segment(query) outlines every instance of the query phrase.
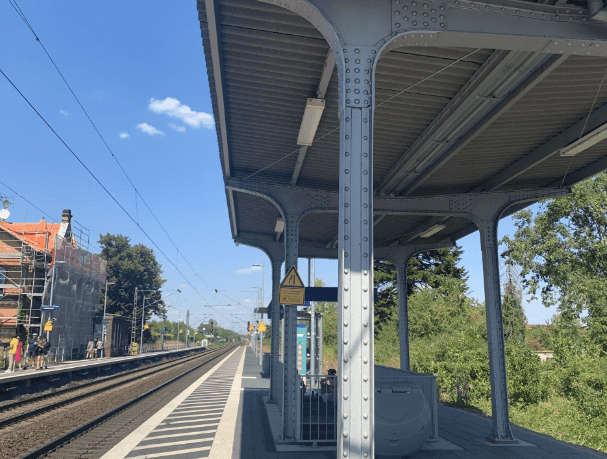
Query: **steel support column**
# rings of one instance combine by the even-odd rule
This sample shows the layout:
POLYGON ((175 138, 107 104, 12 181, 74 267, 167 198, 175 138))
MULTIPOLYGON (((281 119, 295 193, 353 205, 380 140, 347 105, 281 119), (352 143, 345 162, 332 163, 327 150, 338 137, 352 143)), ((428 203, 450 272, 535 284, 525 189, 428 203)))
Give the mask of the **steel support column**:
POLYGON ((408 300, 407 277, 407 269, 410 256, 403 260, 399 260, 396 264, 398 299, 399 327, 400 368, 402 370, 410 371, 409 333, 408 312, 408 300))
POLYGON ((376 54, 376 49, 351 46, 344 48, 346 66, 340 69, 339 80, 346 81, 345 94, 340 94, 346 105, 340 121, 339 228, 338 263, 339 268, 338 283, 338 376, 339 380, 338 421, 338 446, 337 457, 374 458, 374 410, 373 291, 373 200, 372 191, 373 164, 372 160, 373 106, 370 95, 373 89, 371 82, 372 64, 376 54))
POLYGON ((502 311, 500 288, 497 229, 499 216, 491 220, 477 222, 480 233, 483 264, 486 318, 491 390, 493 428, 487 439, 493 442, 515 442, 509 423, 508 395, 502 311))
MULTIPOLYGON (((297 367, 296 348, 297 306, 285 306, 284 325, 284 333, 283 337, 284 343, 283 368, 284 368, 283 403, 283 440, 294 439, 296 435, 297 416, 296 402, 297 388, 297 367)), ((298 257, 299 227, 300 215, 287 214, 285 220, 285 274, 293 266, 297 268, 298 257)))
POLYGON ((281 279, 281 273, 282 259, 271 259, 272 273, 272 300, 271 323, 271 369, 270 402, 277 403, 280 393, 280 388, 282 384, 281 380, 283 376, 279 371, 278 358, 280 344, 279 340, 280 322, 279 287, 281 279))
POLYGON ((403 245, 376 248, 375 252, 376 258, 389 260, 395 267, 397 275, 398 305, 399 317, 400 370, 410 371, 409 329, 408 316, 407 268, 411 257, 419 253, 444 248, 449 248, 456 245, 452 242, 403 245))

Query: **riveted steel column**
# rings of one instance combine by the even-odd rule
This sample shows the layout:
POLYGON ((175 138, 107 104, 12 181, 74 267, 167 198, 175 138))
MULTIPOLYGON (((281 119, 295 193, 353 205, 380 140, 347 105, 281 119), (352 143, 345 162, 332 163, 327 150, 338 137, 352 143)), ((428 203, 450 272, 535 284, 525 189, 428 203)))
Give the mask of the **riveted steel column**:
POLYGON ((278 356, 280 344, 279 342, 280 320, 279 289, 281 278, 281 272, 282 260, 271 259, 272 269, 272 300, 271 323, 271 373, 270 402, 277 403, 282 385, 282 373, 279 374, 278 356))
POLYGON ((489 221, 482 221, 476 222, 480 232, 483 263, 486 317, 492 405, 492 418, 493 424, 491 433, 486 439, 495 442, 515 442, 509 423, 509 415, 505 351, 501 302, 497 236, 498 216, 489 221))
MULTIPOLYGON (((284 325, 284 348, 283 365, 284 371, 283 400, 283 439, 294 439, 296 434, 296 420, 297 373, 296 342, 297 310, 297 306, 285 306, 284 325)), ((297 269, 298 253, 299 227, 300 215, 287 214, 285 221, 285 273, 294 265, 297 269)))
POLYGON ((408 264, 410 257, 407 257, 403 260, 396 262, 398 298, 399 324, 400 361, 400 369, 410 371, 409 333, 408 312, 407 270, 408 264))
POLYGON ((371 82, 372 66, 376 53, 375 49, 350 46, 344 48, 345 68, 340 70, 340 78, 345 79, 343 99, 345 106, 340 122, 339 241, 338 355, 338 458, 374 458, 374 383, 373 323, 373 241, 372 152, 372 128, 373 104, 371 98, 372 86, 371 82))

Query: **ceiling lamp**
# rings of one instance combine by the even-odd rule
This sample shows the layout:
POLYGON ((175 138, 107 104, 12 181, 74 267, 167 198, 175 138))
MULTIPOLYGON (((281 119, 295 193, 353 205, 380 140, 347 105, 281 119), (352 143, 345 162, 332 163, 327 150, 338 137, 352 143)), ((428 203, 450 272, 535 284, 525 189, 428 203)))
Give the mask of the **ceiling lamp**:
POLYGON ((325 105, 325 99, 319 99, 309 98, 307 101, 297 140, 297 145, 311 146, 313 142, 325 105))
POLYGON ((441 224, 437 224, 418 235, 422 238, 427 238, 441 231, 446 228, 446 225, 441 224))
POLYGON ((561 156, 567 156, 569 157, 574 156, 583 151, 593 146, 607 138, 607 122, 601 126, 590 132, 571 144, 559 150, 561 156))

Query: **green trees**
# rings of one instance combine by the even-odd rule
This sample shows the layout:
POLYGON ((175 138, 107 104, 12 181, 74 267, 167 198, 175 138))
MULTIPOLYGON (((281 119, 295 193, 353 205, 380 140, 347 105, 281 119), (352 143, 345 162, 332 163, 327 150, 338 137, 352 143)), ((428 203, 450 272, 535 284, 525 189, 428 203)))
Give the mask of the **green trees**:
POLYGON ((576 318, 586 325, 593 340, 607 352, 607 172, 573 186, 572 194, 544 202, 536 215, 530 210, 521 211, 515 215, 517 231, 514 238, 505 237, 503 241, 507 248, 502 256, 521 266, 525 286, 534 297, 540 297, 545 306, 557 305, 562 314, 576 318))
MULTIPOLYGON (((131 246, 129 237, 113 234, 100 235, 99 243, 102 249, 100 256, 107 261, 108 296, 107 301, 107 312, 130 317, 133 311, 135 288, 153 291, 145 292, 146 298, 146 319, 153 315, 164 316, 166 312, 165 306, 159 291, 166 281, 161 277, 163 271, 152 250, 141 244, 131 246)), ((143 293, 139 293, 138 302, 141 308, 143 293)))

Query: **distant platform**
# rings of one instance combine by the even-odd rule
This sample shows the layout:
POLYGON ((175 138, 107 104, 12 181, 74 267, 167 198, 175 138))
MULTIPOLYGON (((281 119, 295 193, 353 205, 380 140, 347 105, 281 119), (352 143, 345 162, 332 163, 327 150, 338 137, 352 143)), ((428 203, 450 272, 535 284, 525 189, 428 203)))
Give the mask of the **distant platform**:
POLYGON ((115 366, 134 364, 139 364, 144 361, 149 360, 159 360, 165 357, 175 357, 190 353, 203 351, 202 347, 190 347, 188 348, 176 349, 164 351, 157 351, 149 352, 133 356, 127 356, 103 358, 99 358, 95 360, 88 360, 68 361, 61 363, 49 365, 49 369, 44 369, 36 370, 35 367, 30 367, 26 370, 17 370, 11 374, 4 371, 0 371, 0 386, 12 385, 12 384, 39 378, 46 378, 51 376, 74 372, 82 372, 115 366))

